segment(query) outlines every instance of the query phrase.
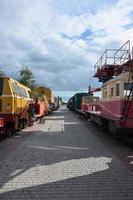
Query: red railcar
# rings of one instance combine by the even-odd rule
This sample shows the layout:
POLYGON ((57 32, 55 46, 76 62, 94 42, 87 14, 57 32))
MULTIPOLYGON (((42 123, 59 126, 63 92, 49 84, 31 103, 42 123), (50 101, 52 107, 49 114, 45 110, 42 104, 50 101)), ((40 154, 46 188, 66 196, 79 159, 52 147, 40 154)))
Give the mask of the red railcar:
POLYGON ((133 133, 133 56, 133 52, 130 52, 130 41, 127 41, 120 49, 116 50, 112 50, 110 51, 115 53, 112 56, 112 64, 108 62, 108 56, 107 52, 110 50, 104 52, 106 52, 106 60, 103 54, 102 56, 95 66, 95 73, 94 77, 98 77, 99 81, 103 83, 101 89, 101 99, 96 102, 95 109, 92 104, 93 110, 88 109, 90 105, 86 103, 83 107, 84 111, 89 117, 93 121, 99 126, 112 132, 117 136, 122 133, 126 134, 129 133, 133 133), (98 64, 101 63, 101 65, 98 64))

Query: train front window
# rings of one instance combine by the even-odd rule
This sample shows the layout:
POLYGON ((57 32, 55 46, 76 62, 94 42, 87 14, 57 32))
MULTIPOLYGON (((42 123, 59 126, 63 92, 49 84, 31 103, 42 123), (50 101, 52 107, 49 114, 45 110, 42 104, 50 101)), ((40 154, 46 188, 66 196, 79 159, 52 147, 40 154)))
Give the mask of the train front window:
POLYGON ((0 96, 2 96, 3 90, 3 80, 4 79, 0 78, 0 96))
POLYGON ((129 96, 130 90, 132 90, 133 88, 133 82, 125 82, 124 85, 124 96, 129 96))

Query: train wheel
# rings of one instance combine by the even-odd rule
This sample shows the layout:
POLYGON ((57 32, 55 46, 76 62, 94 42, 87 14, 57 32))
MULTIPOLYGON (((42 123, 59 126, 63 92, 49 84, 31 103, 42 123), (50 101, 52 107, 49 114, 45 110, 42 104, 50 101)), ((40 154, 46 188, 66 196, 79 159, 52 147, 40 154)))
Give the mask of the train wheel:
POLYGON ((26 128, 27 126, 27 119, 24 119, 23 122, 23 128, 26 128))
POLYGON ((12 130, 11 129, 7 129, 6 132, 6 137, 10 137, 12 134, 12 130))
POLYGON ((33 117, 29 117, 28 127, 29 126, 33 126, 34 122, 33 117))
POLYGON ((114 121, 108 121, 108 130, 111 134, 112 132, 113 137, 117 139, 120 139, 120 136, 118 130, 114 121))
POLYGON ((98 117, 97 116, 96 121, 98 123, 96 123, 98 127, 100 130, 104 130, 104 120, 102 118, 98 117))
POLYGON ((19 119, 19 123, 18 130, 19 131, 23 129, 23 119, 19 119))
POLYGON ((114 132, 116 133, 113 133, 114 138, 118 140, 120 140, 120 138, 121 138, 119 133, 118 132, 114 132))
POLYGON ((6 136, 8 137, 14 135, 15 131, 15 122, 13 121, 14 122, 10 122, 6 124, 5 133, 6 136))
POLYGON ((21 119, 20 124, 20 129, 22 129, 26 128, 27 124, 26 119, 22 118, 24 119, 21 119))

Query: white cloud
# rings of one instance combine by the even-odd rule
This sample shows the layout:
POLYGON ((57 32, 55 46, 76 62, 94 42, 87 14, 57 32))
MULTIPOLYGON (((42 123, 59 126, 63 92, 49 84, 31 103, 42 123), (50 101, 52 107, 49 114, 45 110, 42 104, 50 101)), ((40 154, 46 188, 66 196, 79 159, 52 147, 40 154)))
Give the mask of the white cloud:
MULTIPOLYGON (((129 39, 133 41, 133 28, 132 24, 133 14, 133 0, 118 0, 120 1, 112 0, 110 3, 104 0, 100 4, 97 0, 92 1, 80 0, 82 1, 74 0, 70 1, 64 0, 55 0, 57 1, 49 0, 24 0, 16 1, 6 0, 8 1, 1 0, 0 5, 0 66, 3 66, 3 70, 16 78, 19 71, 22 65, 28 65, 35 75, 38 84, 46 85, 51 87, 55 90, 71 90, 73 91, 78 90, 83 90, 87 88, 89 83, 89 79, 93 74, 93 67, 103 51, 107 48, 117 48, 129 39), (86 30, 90 30, 87 34, 86 30)), ((92 81, 93 86, 98 85, 97 79, 96 81, 92 81)))

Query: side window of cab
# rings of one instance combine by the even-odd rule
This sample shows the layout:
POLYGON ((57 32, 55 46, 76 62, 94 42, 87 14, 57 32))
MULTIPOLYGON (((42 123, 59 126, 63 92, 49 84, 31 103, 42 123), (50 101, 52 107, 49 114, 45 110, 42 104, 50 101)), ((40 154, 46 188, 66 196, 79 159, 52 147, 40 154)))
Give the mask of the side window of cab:
POLYGON ((115 88, 115 93, 116 97, 119 97, 120 95, 120 83, 116 83, 115 88))
POLYGON ((107 88, 104 88, 103 91, 103 98, 106 99, 107 99, 107 88))
POLYGON ((111 88, 110 95, 112 99, 114 96, 114 87, 112 85, 111 88))
POLYGON ((133 86, 133 82, 124 82, 124 95, 125 97, 129 96, 131 89, 132 91, 133 86))
POLYGON ((13 85, 13 91, 14 95, 18 95, 17 87, 15 83, 11 84, 13 85))

